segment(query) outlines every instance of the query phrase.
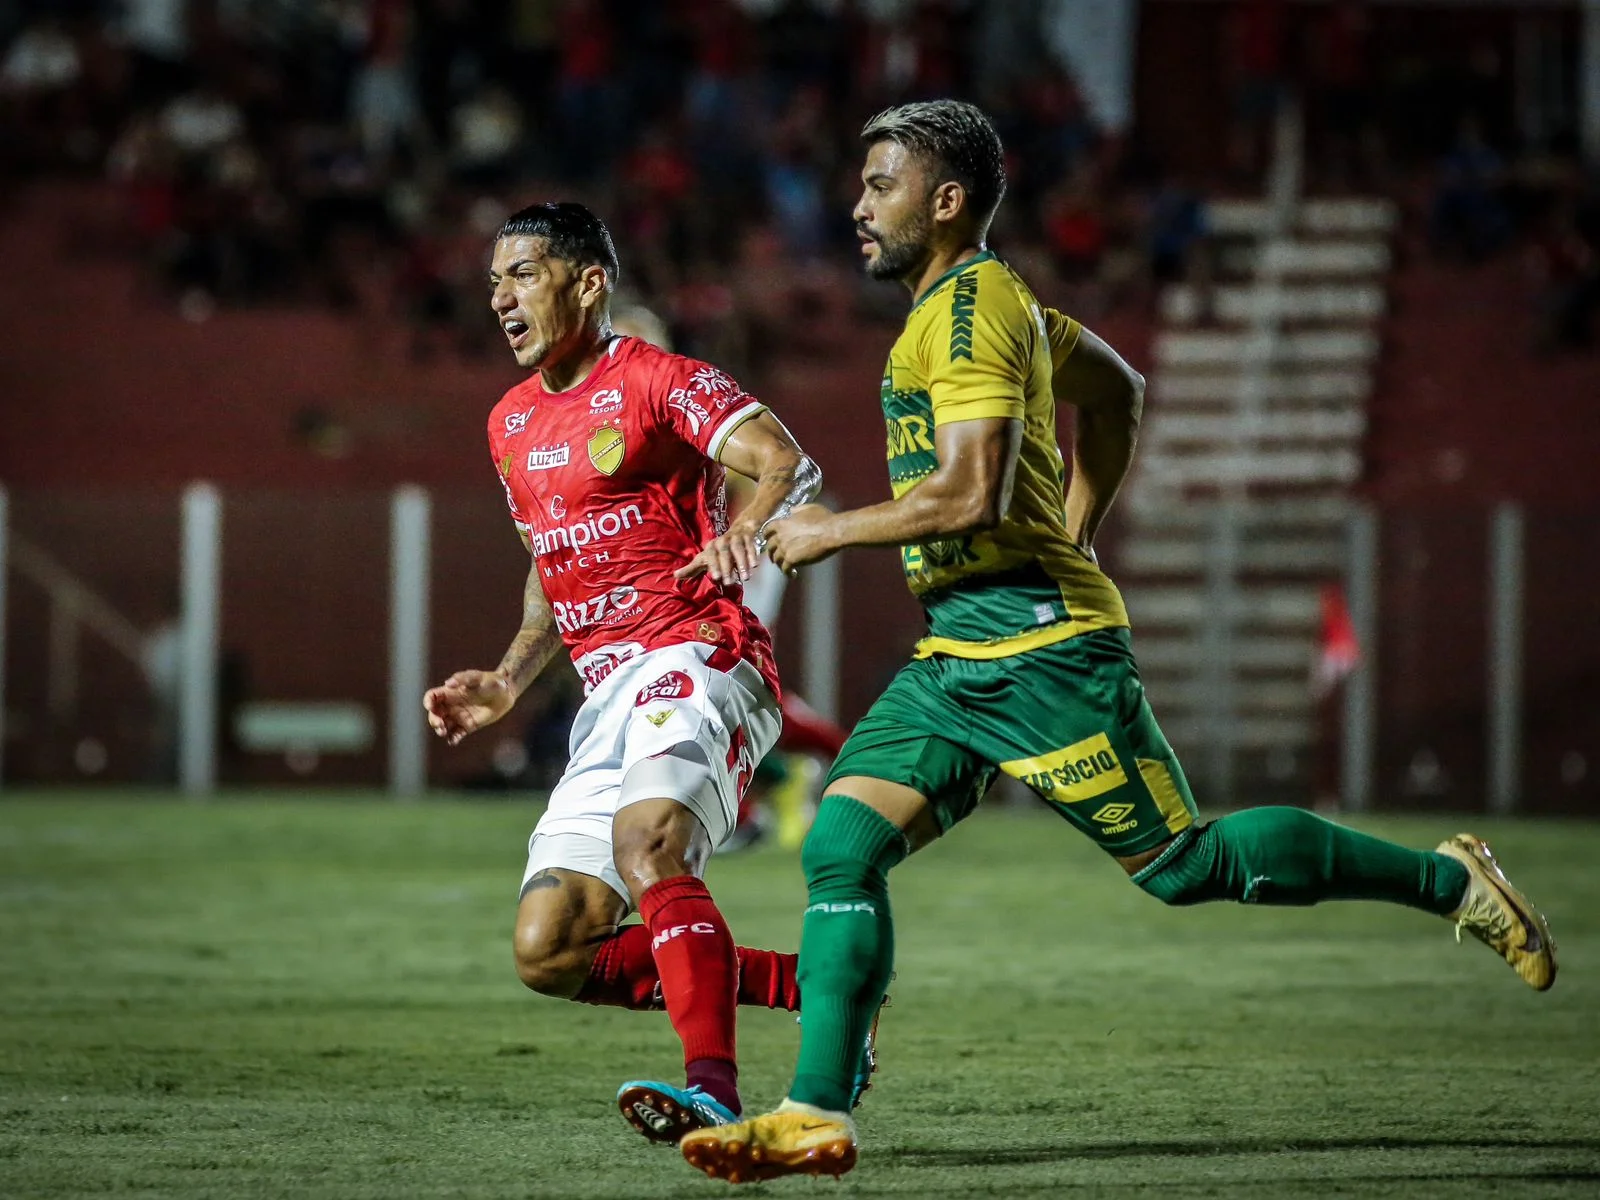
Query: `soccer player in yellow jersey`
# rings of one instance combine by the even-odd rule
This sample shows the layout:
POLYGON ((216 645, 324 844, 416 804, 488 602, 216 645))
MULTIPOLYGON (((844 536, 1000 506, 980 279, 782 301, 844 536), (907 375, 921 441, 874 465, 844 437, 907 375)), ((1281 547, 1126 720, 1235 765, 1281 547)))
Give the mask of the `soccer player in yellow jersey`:
POLYGON ((899 547, 908 583, 926 610, 928 629, 909 662, 853 732, 834 765, 801 858, 809 889, 798 971, 805 1006, 799 1062, 786 1100, 775 1113, 686 1135, 680 1146, 691 1165, 735 1183, 793 1173, 842 1175, 857 1158, 849 1102, 862 1048, 893 970, 887 871, 970 814, 1000 770, 1024 781, 1064 819, 1097 841, 1144 891, 1173 906, 1218 900, 1286 906, 1359 898, 1407 905, 1447 917, 1491 946, 1535 989, 1549 988, 1557 970, 1546 921, 1506 880, 1482 841, 1462 833, 1426 853, 1387 843, 1290 807, 1248 809, 1202 825, 1181 768, 1152 715, 1135 665, 1123 601, 1094 559, 1092 541, 1131 463, 1144 382, 1103 340, 1039 303, 1016 274, 985 247, 985 234, 1005 187, 1002 147, 988 119, 973 105, 947 100, 891 108, 865 126, 864 190, 854 214, 870 276, 906 283, 914 302, 881 381, 892 500, 844 513, 807 505, 765 530, 767 553, 789 571, 849 546, 899 547), (1055 433, 1056 402, 1074 405, 1077 424, 1070 484, 1055 433))

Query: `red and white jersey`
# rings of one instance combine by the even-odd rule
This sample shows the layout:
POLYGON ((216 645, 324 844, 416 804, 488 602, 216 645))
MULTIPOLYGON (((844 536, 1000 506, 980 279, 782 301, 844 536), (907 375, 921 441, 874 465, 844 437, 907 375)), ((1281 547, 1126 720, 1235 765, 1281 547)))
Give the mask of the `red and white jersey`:
POLYGON ((515 523, 528 539, 547 599, 576 666, 591 691, 621 662, 666 646, 697 642, 718 647, 711 664, 725 670, 739 660, 750 662, 778 695, 778 683, 769 633, 742 604, 742 588, 721 588, 706 576, 681 584, 672 576, 728 525, 725 471, 715 458, 735 428, 766 409, 718 368, 664 351, 634 336, 615 338, 586 381, 562 393, 548 393, 538 372, 506 393, 489 418, 489 443, 515 523))

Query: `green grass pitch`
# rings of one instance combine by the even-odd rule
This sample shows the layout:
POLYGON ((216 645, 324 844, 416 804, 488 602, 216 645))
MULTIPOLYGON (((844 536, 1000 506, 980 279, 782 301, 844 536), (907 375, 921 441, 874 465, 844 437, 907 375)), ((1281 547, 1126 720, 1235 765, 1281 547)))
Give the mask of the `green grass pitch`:
MULTIPOLYGON (((597 1009, 526 995, 509 969, 509 927, 533 804, 444 801, 401 806, 373 797, 232 797, 200 807, 148 796, 9 795, 0 806, 0 1197, 372 1197, 702 1197, 727 1193, 627 1128, 611 1106, 616 1084, 635 1075, 675 1077, 681 1064, 666 1017, 597 1009)), ((1362 822, 1380 833, 1427 846, 1464 824, 1491 838, 1508 870, 1547 908, 1563 950, 1563 974, 1552 993, 1536 996, 1476 942, 1457 947, 1447 924, 1416 912, 1353 903, 1307 910, 1163 909, 1053 816, 986 811, 895 873, 899 971, 881 1033, 884 1068, 862 1111, 862 1163, 843 1184, 787 1179, 756 1195, 1303 1197, 1597 1196, 1600 1183, 1600 826, 1419 819, 1362 822)), ((769 850, 714 862, 712 884, 741 941, 793 948, 804 889, 795 854, 769 850)), ((792 1016, 747 1009, 740 1027, 747 1103, 764 1106, 779 1099, 798 1037, 792 1016)))

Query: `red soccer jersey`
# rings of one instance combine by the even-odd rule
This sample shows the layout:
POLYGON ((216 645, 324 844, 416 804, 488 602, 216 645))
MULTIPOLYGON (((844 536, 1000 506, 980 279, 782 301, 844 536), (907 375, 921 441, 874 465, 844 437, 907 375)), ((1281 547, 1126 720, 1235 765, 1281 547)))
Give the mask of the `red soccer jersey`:
POLYGON ((766 409, 715 366, 666 352, 636 337, 617 337, 584 383, 559 394, 547 391, 538 372, 506 393, 489 418, 489 442, 516 526, 528 537, 547 599, 577 668, 591 691, 621 661, 669 645, 698 642, 719 648, 711 663, 727 669, 739 658, 754 664, 777 696, 778 684, 769 633, 742 603, 742 588, 721 588, 706 576, 681 584, 672 576, 728 525, 725 471, 715 458, 735 427, 766 409))

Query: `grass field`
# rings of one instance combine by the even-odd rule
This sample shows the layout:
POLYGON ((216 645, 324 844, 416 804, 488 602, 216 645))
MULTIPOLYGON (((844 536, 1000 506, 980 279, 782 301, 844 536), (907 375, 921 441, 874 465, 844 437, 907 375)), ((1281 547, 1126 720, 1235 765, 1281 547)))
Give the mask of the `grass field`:
MULTIPOLYGON (((676 1044, 664 1016, 595 1009, 526 995, 509 969, 508 930, 531 806, 239 797, 200 807, 159 800, 16 797, 0 805, 0 1197, 700 1197, 726 1193, 626 1128, 610 1104, 621 1079, 678 1071, 676 1044)), ((1310 910, 1166 909, 1140 893, 1054 817, 988 812, 896 873, 900 972, 880 1035, 885 1067, 862 1112, 863 1162, 843 1184, 791 1179, 756 1195, 1299 1197, 1597 1196, 1600 1186, 1600 826, 1472 822, 1548 910, 1563 948, 1563 976, 1551 994, 1534 995, 1480 945, 1456 946, 1446 923, 1413 912, 1356 904, 1310 910)), ((714 862, 712 884, 742 941, 793 947, 803 889, 794 855, 768 851, 714 862)), ((798 1036, 792 1017, 754 1010, 741 1025, 746 1101, 764 1106, 780 1097, 798 1036)), ((1383 821, 1372 829, 1429 846, 1459 822, 1383 821)))

